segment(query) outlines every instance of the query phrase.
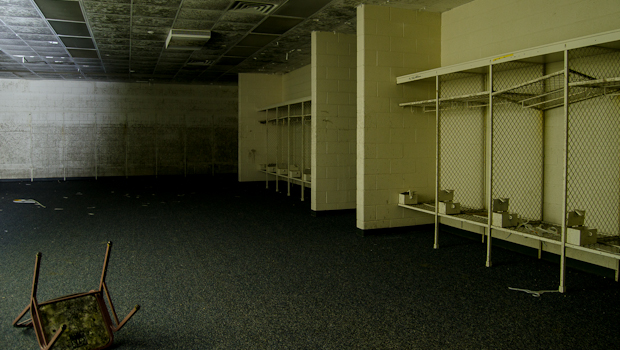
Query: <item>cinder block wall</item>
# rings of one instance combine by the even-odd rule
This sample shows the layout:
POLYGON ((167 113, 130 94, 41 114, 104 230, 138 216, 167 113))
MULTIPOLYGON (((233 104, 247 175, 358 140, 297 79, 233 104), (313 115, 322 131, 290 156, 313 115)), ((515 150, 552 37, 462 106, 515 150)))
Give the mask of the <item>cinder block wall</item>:
POLYGON ((313 172, 312 203, 312 211, 328 210, 351 209, 356 207, 356 125, 357 121, 356 108, 356 36, 336 33, 312 32, 312 39, 312 131, 312 168, 313 172))
POLYGON ((357 13, 357 86, 357 227, 363 230, 423 224, 434 222, 431 216, 398 207, 398 194, 409 189, 417 190, 422 200, 434 199, 435 157, 435 116, 399 107, 398 103, 434 98, 434 85, 416 89, 408 85, 396 85, 396 77, 414 72, 435 68, 440 65, 441 14, 379 6, 361 5, 357 13))
POLYGON ((265 164, 274 162, 276 158, 269 158, 265 137, 267 125, 258 122, 266 119, 265 113, 258 113, 259 109, 282 101, 282 94, 283 84, 281 75, 275 75, 243 73, 239 75, 239 98, 238 102, 239 118, 239 150, 238 175, 239 181, 264 181, 266 175, 257 171, 257 164, 265 164))
POLYGON ((294 100, 311 96, 311 66, 309 65, 303 67, 282 76, 282 101, 294 100))
POLYGON ((443 13, 441 33, 441 62, 443 66, 469 61, 574 38, 617 29, 620 27, 620 3, 616 0, 524 0, 520 1, 508 0, 476 0, 443 13))
POLYGON ((161 85, 66 81, 0 80, 0 179, 156 175, 178 175, 232 173, 237 172, 237 86, 207 86, 161 85))

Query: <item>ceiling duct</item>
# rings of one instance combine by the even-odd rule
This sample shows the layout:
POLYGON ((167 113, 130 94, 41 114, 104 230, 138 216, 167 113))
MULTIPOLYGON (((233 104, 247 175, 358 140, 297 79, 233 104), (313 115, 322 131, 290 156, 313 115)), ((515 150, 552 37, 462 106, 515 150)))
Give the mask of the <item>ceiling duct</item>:
POLYGON ((270 13, 275 9, 277 5, 271 3, 267 3, 247 1, 235 1, 228 10, 233 11, 246 13, 253 14, 259 14, 266 15, 270 13))
POLYGON ((171 29, 167 37, 166 42, 166 49, 177 50, 197 50, 201 49, 204 45, 211 37, 211 31, 207 30, 187 30, 171 29))

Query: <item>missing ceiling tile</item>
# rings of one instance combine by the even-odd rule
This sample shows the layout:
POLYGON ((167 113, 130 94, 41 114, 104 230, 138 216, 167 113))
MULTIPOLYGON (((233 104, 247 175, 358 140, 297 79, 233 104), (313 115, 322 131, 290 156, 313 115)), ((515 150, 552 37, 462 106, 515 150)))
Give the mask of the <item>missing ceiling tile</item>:
POLYGON ((261 14, 266 15, 270 13, 275 9, 277 5, 269 3, 256 2, 248 1, 235 1, 228 10, 233 11, 246 13, 253 14, 261 14))

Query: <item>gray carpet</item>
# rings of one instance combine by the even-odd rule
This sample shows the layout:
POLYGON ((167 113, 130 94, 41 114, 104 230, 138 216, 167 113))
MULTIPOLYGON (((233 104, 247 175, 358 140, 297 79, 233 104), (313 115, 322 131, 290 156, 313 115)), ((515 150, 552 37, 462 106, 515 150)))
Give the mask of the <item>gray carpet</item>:
POLYGON ((28 303, 36 251, 43 253, 38 301, 97 288, 107 240, 114 242, 107 281, 120 318, 137 303, 143 307, 117 335, 112 349, 615 349, 620 339, 618 331, 620 287, 613 279, 571 269, 567 272, 568 294, 550 293, 535 297, 508 287, 536 290, 558 289, 559 265, 500 248, 494 248, 494 268, 485 268, 485 246, 479 242, 442 231, 440 249, 432 250, 433 234, 429 228, 399 230, 392 233, 363 237, 356 234, 354 213, 349 212, 312 218, 308 202, 300 202, 296 190, 294 198, 265 189, 263 184, 240 184, 228 178, 138 178, 60 181, 0 182, 0 349, 39 349, 32 329, 13 328, 10 323, 28 303), (45 206, 12 203, 17 198, 35 199, 45 206))

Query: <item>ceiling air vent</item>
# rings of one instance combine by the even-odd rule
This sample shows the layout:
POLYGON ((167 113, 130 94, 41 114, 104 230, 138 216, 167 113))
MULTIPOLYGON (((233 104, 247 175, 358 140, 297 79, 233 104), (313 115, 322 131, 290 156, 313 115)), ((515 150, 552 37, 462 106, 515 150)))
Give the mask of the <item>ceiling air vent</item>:
POLYGON ((269 3, 256 2, 248 1, 235 1, 229 9, 229 11, 233 11, 254 14, 260 14, 267 15, 275 9, 277 5, 269 3))

